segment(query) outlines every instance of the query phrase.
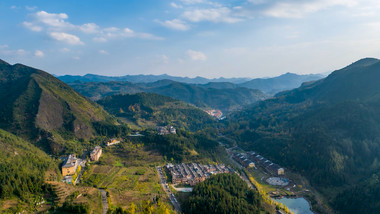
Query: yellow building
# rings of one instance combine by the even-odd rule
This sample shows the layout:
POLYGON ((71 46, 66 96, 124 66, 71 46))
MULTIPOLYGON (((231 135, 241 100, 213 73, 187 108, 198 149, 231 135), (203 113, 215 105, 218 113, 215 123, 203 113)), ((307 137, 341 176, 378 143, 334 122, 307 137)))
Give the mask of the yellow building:
POLYGON ((62 167, 62 175, 65 176, 69 176, 74 175, 81 161, 81 160, 75 157, 75 155, 69 155, 65 163, 62 167))
POLYGON ((120 141, 115 138, 112 139, 106 142, 106 145, 109 146, 120 143, 120 141))

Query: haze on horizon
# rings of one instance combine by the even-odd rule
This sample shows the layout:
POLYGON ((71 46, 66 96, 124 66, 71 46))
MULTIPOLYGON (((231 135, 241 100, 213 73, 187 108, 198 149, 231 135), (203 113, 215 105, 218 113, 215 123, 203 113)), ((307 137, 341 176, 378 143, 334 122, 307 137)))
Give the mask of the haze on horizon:
POLYGON ((380 51, 380 2, 375 0, 217 0, 167 0, 157 1, 137 0, 104 2, 99 0, 65 1, 47 1, 5 0, 0 2, 0 58, 11 63, 21 63, 33 66, 57 75, 83 75, 88 73, 111 76, 117 76, 141 74, 164 74, 193 77, 200 76, 210 78, 227 77, 264 77, 275 76, 288 72, 303 74, 328 72, 342 67, 364 57, 380 57, 380 51))

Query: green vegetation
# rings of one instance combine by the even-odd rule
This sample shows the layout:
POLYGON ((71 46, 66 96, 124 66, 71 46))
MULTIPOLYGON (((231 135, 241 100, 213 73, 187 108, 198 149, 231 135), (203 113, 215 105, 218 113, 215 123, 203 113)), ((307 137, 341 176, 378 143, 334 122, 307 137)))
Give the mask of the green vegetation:
POLYGON ((263 202, 258 192, 248 188, 247 184, 235 174, 219 174, 214 176, 213 176, 205 181, 200 183, 195 186, 192 193, 187 201, 183 204, 183 208, 184 213, 193 213, 200 214, 205 213, 209 214, 218 213, 252 213, 273 212, 264 208, 263 202))
POLYGON ((87 97, 97 100, 110 95, 117 94, 132 94, 140 92, 148 92, 168 96, 202 108, 210 108, 219 109, 225 112, 232 111, 240 108, 244 105, 248 105, 269 97, 259 90, 240 87, 227 87, 217 88, 207 85, 199 85, 182 83, 168 80, 161 80, 156 82, 143 84, 143 83, 136 84, 128 82, 88 82, 84 83, 80 82, 69 83, 75 90, 87 97))
MULTIPOLYGON (((378 81, 380 77, 380 62, 375 59, 363 59, 345 68, 334 72, 326 78, 313 83, 308 83, 297 89, 279 94, 275 98, 262 102, 255 106, 234 115, 231 121, 226 122, 227 127, 221 131, 237 141, 241 147, 247 150, 255 150, 274 161, 307 177, 314 188, 318 189, 329 201, 336 211, 346 210, 344 200, 368 202, 372 199, 378 198, 370 188, 376 189, 376 184, 369 185, 367 179, 378 173, 380 166, 378 162, 380 155, 380 107, 380 85, 378 81), (359 188, 363 188, 364 194, 358 194, 359 188)), ((378 212, 376 202, 370 206, 366 203, 355 204, 356 208, 350 210, 366 210, 368 214, 378 212)))
POLYGON ((56 162, 43 152, 28 142, 0 129, 0 151, 1 149, 0 158, 0 201, 8 199, 18 198, 21 201, 17 203, 20 204, 24 203, 28 206, 32 207, 36 201, 36 198, 41 197, 45 190, 45 186, 44 184, 46 179, 53 180, 59 178, 59 173, 56 162), (47 173, 48 170, 51 173, 47 173))
POLYGON ((155 166, 163 164, 163 156, 153 152, 141 144, 134 144, 130 142, 125 142, 104 149, 103 154, 98 163, 90 165, 82 177, 82 186, 93 186, 99 188, 103 188, 107 189, 109 196, 109 200, 111 203, 111 213, 123 213, 130 212, 132 206, 136 213, 145 213, 149 210, 154 210, 154 213, 172 213, 166 193, 162 189, 157 175, 155 166))
POLYGON ((38 145, 49 153, 60 154, 66 149, 66 141, 82 139, 88 140, 97 134, 93 127, 92 123, 102 121, 107 122, 114 125, 116 121, 98 105, 80 95, 67 85, 49 74, 33 68, 19 64, 13 65, 2 63, 0 66, 0 100, 0 128, 1 128, 33 142, 38 141, 38 145))
POLYGON ((99 104, 103 106, 107 111, 120 118, 124 118, 132 122, 136 125, 145 127, 150 125, 152 129, 157 125, 172 125, 178 128, 185 128, 191 130, 199 130, 214 122, 214 120, 205 112, 195 107, 172 98, 156 94, 148 93, 139 93, 132 95, 116 95, 110 96, 98 101, 99 104))
POLYGON ((138 142, 142 143, 152 150, 158 151, 165 157, 167 161, 173 162, 173 161, 177 162, 206 161, 204 162, 213 161, 220 161, 219 145, 213 138, 211 135, 216 133, 214 129, 206 129, 195 133, 183 130, 177 130, 177 134, 162 135, 158 135, 154 133, 146 132, 144 137, 137 138, 135 139, 131 138, 134 142, 138 142))

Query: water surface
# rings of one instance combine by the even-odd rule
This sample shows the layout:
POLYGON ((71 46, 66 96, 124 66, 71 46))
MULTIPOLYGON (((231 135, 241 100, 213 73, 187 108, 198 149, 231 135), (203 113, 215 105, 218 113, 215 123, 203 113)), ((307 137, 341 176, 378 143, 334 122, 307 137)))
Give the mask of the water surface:
POLYGON ((284 198, 280 199, 276 199, 276 201, 285 205, 295 214, 314 214, 311 210, 310 206, 307 200, 303 198, 284 198))

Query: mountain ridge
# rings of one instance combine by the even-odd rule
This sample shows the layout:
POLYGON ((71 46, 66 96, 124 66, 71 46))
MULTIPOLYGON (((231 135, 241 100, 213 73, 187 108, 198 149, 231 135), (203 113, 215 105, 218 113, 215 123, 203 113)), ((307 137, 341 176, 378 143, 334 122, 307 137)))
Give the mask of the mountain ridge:
MULTIPOLYGON (((50 146, 54 145, 60 147, 65 144, 65 138, 71 135, 69 138, 88 139, 94 136, 96 132, 92 126, 92 123, 98 121, 108 121, 112 123, 115 120, 97 104, 80 95, 69 86, 44 71, 20 64, 11 65, 7 64, 0 64, 0 99, 3 101, 0 105, 0 127, 8 131, 24 137, 28 140, 35 141, 41 141, 41 139, 48 139, 50 146)), ((48 148, 53 150, 55 148, 48 148)))
POLYGON ((355 201, 368 200, 373 200, 377 197, 369 189, 380 189, 380 182, 366 183, 368 177, 379 176, 380 164, 376 163, 380 156, 380 115, 380 85, 378 81, 380 77, 380 61, 372 59, 368 60, 361 60, 334 72, 325 78, 311 83, 305 84, 296 89, 278 94, 273 98, 261 102, 256 105, 234 115, 232 120, 240 128, 228 133, 232 136, 237 136, 237 140, 244 148, 256 150, 282 164, 286 167, 301 173, 306 176, 314 187, 318 188, 336 210, 345 213, 357 213, 364 209, 368 213, 377 213, 380 207, 376 204, 367 203, 358 205, 355 201), (366 192, 366 199, 355 190, 361 186, 361 191, 366 192))

